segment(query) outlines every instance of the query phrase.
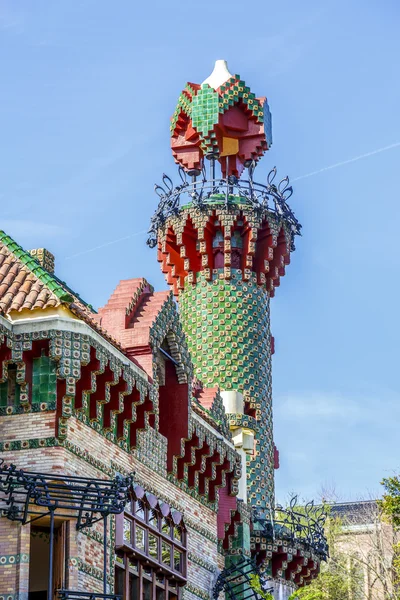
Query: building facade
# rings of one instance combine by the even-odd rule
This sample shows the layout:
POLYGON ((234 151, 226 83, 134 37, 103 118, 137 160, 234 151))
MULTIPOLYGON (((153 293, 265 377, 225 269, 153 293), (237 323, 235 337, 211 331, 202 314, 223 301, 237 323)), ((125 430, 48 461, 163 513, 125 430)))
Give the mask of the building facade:
POLYGON ((265 98, 256 98, 239 76, 230 74, 224 61, 217 61, 213 74, 202 84, 186 84, 171 121, 171 145, 182 182, 175 188, 167 175, 156 189, 161 201, 152 219, 148 244, 154 248, 171 291, 156 292, 144 278, 120 281, 106 305, 97 312, 54 274, 54 257, 45 249, 26 251, 4 233, 0 234, 0 467, 0 600, 111 598, 150 600, 228 598, 256 598, 258 586, 280 598, 315 578, 328 550, 323 532, 324 515, 311 505, 299 512, 293 504, 286 509, 274 505, 274 470, 279 464, 272 431, 271 358, 274 346, 269 324, 269 302, 284 273, 300 227, 287 203, 292 191, 286 179, 276 185, 274 170, 263 185, 254 182, 255 164, 272 143, 270 112, 265 98))
POLYGON ((349 581, 349 590, 348 599, 353 600, 386 600, 397 596, 397 585, 394 566, 397 561, 396 550, 398 542, 398 535, 391 523, 383 518, 378 501, 375 500, 334 503, 330 508, 330 517, 340 526, 336 546, 336 552, 346 558, 349 581))

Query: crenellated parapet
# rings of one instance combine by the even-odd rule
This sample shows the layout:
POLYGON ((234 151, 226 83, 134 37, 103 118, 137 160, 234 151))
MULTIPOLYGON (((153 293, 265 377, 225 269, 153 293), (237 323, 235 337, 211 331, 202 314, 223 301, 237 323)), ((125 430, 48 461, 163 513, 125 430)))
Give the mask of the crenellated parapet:
POLYGON ((215 270, 222 270, 224 279, 230 280, 233 272, 240 271, 243 281, 248 281, 255 273, 258 285, 263 286, 273 297, 275 288, 280 285, 280 278, 284 275, 286 265, 290 263, 291 231, 287 223, 276 214, 264 208, 256 212, 239 198, 235 198, 227 205, 211 201, 204 207, 184 206, 178 214, 168 217, 158 233, 158 260, 169 284, 176 295, 184 288, 186 281, 195 286, 199 272, 203 274, 205 279, 210 281, 215 270))

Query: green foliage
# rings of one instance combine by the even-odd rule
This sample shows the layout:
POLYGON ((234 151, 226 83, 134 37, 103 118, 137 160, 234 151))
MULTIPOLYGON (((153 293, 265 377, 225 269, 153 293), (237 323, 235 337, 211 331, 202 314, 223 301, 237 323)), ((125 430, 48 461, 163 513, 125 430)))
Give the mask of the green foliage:
POLYGON ((400 528, 400 480, 399 476, 394 476, 392 477, 386 478, 381 482, 385 490, 382 501, 379 502, 379 504, 384 516, 391 521, 395 528, 400 528))
POLYGON ((251 574, 250 577, 250 584, 251 588, 255 591, 260 598, 264 600, 274 600, 274 597, 269 593, 263 590, 261 586, 260 578, 258 574, 251 574))
MULTIPOLYGON (((396 475, 388 478, 384 478, 381 483, 384 487, 385 491, 382 500, 378 503, 382 513, 382 518, 393 526, 396 533, 400 530, 400 477, 396 475)), ((400 542, 395 542, 393 546, 392 573, 393 585, 398 591, 400 587, 400 542)), ((400 593, 397 597, 396 598, 400 597, 400 593)))
POLYGON ((358 596, 357 592, 362 583, 361 572, 357 563, 352 563, 349 570, 349 557, 340 551, 338 543, 338 539, 342 531, 342 523, 340 519, 328 516, 326 523, 325 530, 328 541, 330 552, 330 558, 328 563, 321 563, 321 571, 318 577, 314 580, 308 586, 301 588, 291 595, 290 600, 345 600, 349 598, 353 600, 357 600, 358 596))

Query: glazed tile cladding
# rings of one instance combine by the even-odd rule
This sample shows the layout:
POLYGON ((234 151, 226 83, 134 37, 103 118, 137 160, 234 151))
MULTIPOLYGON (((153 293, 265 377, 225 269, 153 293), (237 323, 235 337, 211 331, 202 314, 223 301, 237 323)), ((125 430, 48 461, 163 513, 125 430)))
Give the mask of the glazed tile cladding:
POLYGON ((207 81, 202 84, 188 83, 182 92, 171 120, 171 147, 175 160, 187 169, 201 169, 203 157, 212 153, 220 161, 223 172, 240 176, 246 161, 260 158, 272 143, 271 115, 266 98, 257 98, 237 73, 214 89, 207 81), (220 160, 228 156, 230 157, 228 166, 226 160, 220 160))
POLYGON ((198 274, 196 287, 188 283, 179 296, 180 312, 193 362, 195 366, 195 375, 208 386, 218 385, 223 390, 237 390, 243 393, 248 410, 255 411, 255 419, 246 415, 229 415, 231 427, 238 425, 238 416, 242 425, 255 430, 255 453, 249 458, 250 462, 248 474, 249 502, 257 507, 264 507, 274 499, 274 469, 272 431, 271 360, 269 310, 269 298, 267 292, 257 284, 255 275, 248 281, 243 281, 241 270, 233 271, 230 280, 226 282, 222 271, 214 270, 212 281, 207 281, 202 273, 198 274))

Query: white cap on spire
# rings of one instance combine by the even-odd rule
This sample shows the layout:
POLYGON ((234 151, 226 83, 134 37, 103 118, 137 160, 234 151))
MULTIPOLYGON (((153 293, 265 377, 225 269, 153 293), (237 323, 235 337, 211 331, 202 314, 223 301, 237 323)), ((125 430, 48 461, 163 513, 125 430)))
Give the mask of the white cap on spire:
POLYGON ((221 86, 225 82, 233 76, 229 71, 227 63, 225 60, 216 60, 213 72, 211 74, 202 84, 207 84, 215 90, 221 86))

